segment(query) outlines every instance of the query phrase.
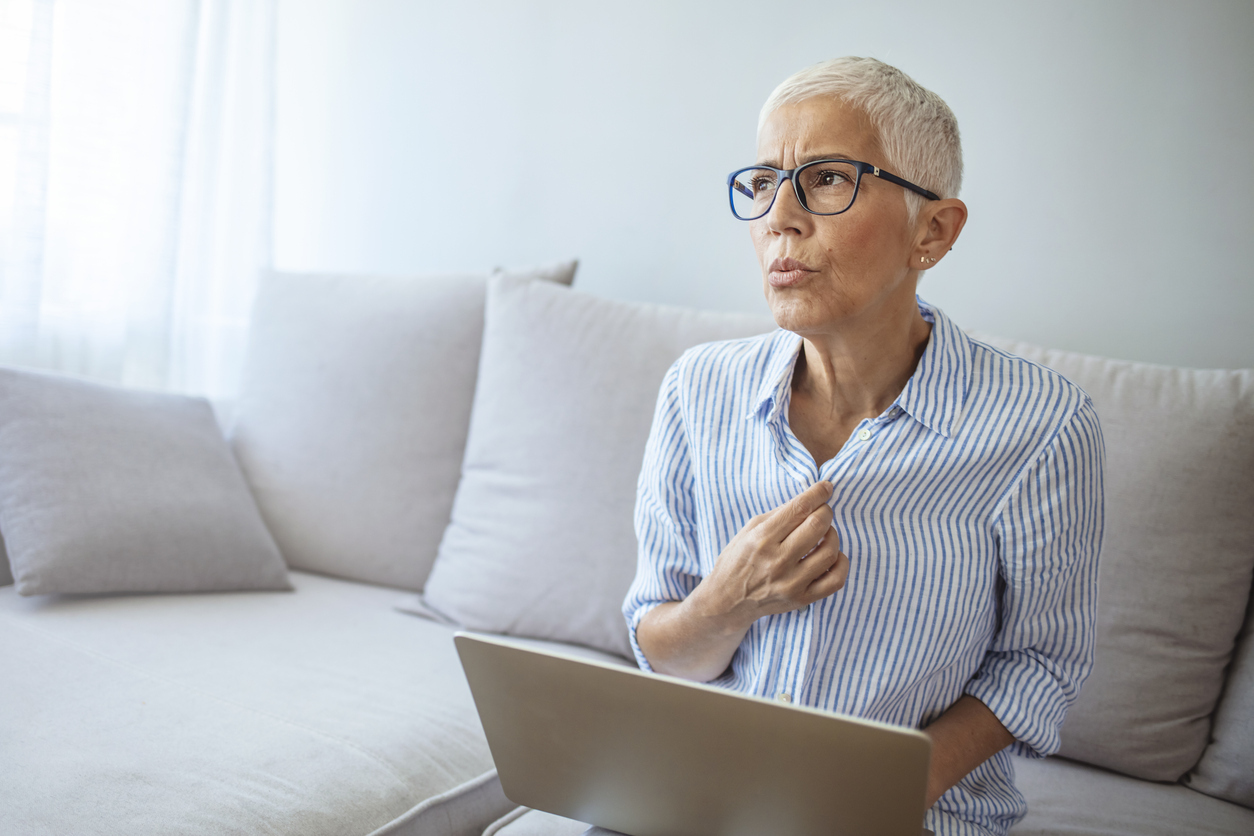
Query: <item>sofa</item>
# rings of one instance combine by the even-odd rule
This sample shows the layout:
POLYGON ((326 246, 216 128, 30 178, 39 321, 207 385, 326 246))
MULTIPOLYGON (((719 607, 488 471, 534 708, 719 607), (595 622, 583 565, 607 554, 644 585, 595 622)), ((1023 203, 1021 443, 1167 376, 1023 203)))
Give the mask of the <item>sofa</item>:
MULTIPOLYGON (((619 605, 636 567, 632 514, 636 477, 659 383, 668 365, 689 345, 769 331, 769 318, 612 301, 572 290, 574 262, 536 270, 480 275, 397 278, 273 273, 264 279, 255 304, 241 396, 231 403, 127 390, 26 370, 0 369, 0 582, 0 832, 16 834, 392 834, 518 836, 585 832, 585 824, 516 806, 502 791, 454 650, 454 630, 480 631, 619 664, 632 664, 619 605)), ((1102 418, 1107 448, 1107 500, 1095 671, 1066 720, 1057 756, 1015 761, 1030 812, 1014 834, 1254 834, 1254 641, 1250 604, 1254 557, 1254 371, 1197 371, 1087 357, 981 335, 990 343, 1060 370, 1090 393, 1102 418)))

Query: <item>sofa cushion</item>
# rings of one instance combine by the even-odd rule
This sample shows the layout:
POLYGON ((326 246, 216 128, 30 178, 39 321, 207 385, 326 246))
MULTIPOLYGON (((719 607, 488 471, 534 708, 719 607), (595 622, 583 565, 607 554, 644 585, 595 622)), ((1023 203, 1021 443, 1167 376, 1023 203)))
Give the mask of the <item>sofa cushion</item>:
MULTIPOLYGON (((396 278, 275 273, 262 280, 254 310, 241 397, 235 407, 234 447, 271 531, 290 567, 416 590, 423 586, 448 519, 459 476, 471 408, 483 326, 485 276, 396 278)), ((571 283, 575 262, 518 274, 571 283)))
POLYGON ((482 836, 581 836, 589 829, 589 825, 554 814, 522 807, 518 807, 485 829, 482 836))
POLYGON ((1247 611, 1245 627, 1225 683, 1224 692, 1214 716, 1210 743, 1197 766, 1185 778, 1186 785, 1205 793, 1254 808, 1254 596, 1247 611))
POLYGON ((1247 836, 1254 831, 1254 810, 1219 800, 1176 784, 1160 784, 1139 780, 1060 758, 1030 759, 1014 757, 1016 784, 1024 794, 1028 805, 1028 815, 1011 830, 1011 836, 1177 836, 1184 833, 1205 836, 1247 836))
POLYGON ((289 588, 284 565, 205 399, 123 389, 56 375, 0 368, 0 524, 17 589, 23 595, 58 593, 175 592, 289 588))
POLYGON ((1196 764, 1208 742, 1211 721, 1246 608, 1254 572, 1254 380, 1254 371, 1199 371, 1102 359, 987 338, 988 342, 1056 369, 1089 392, 1101 420, 1106 444, 1106 524, 1099 579, 1099 614, 1095 668, 1063 726, 1061 755, 1143 778, 1175 781, 1196 764))
POLYGON ((13 580, 1 530, 0 530, 0 586, 4 586, 12 584, 13 580))
POLYGON ((448 627, 395 613, 397 591, 293 572, 294 594, 230 593, 213 596, 151 596, 120 598, 19 598, 12 589, 0 589, 0 665, 7 674, 0 690, 0 782, 6 802, 1 830, 22 834, 261 833, 339 836, 343 834, 474 834, 513 807, 501 793, 448 627))
POLYGON ((632 514, 636 484, 660 383, 668 367, 688 347, 706 341, 751 335, 775 328, 769 318, 700 312, 606 300, 547 284, 495 279, 490 282, 481 365, 465 459, 451 519, 421 602, 417 603, 475 629, 578 643, 630 657, 631 652, 620 607, 637 565, 632 514))

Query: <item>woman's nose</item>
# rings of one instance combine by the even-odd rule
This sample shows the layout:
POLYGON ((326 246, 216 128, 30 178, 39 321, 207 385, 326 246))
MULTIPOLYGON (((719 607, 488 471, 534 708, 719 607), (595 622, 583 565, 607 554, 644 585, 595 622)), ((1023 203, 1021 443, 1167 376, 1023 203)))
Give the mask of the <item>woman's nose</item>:
POLYGON ((798 196, 794 179, 790 176, 786 182, 781 182, 777 189, 774 201, 766 217, 768 228, 776 232, 781 232, 787 229, 794 229, 799 231, 806 222, 806 218, 809 214, 801 204, 798 196))

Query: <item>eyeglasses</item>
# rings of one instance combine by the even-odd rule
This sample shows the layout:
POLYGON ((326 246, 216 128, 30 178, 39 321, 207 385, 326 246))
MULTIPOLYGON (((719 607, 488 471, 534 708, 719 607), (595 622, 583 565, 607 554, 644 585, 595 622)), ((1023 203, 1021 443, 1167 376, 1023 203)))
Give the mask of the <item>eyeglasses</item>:
POLYGON ((770 212, 783 180, 791 180, 798 201, 805 210, 816 215, 835 215, 848 211, 856 198, 862 175, 868 173, 911 190, 930 200, 940 200, 939 196, 932 192, 868 163, 841 159, 824 159, 810 162, 790 170, 761 165, 737 170, 728 176, 729 200, 734 217, 747 221, 755 220, 770 212))

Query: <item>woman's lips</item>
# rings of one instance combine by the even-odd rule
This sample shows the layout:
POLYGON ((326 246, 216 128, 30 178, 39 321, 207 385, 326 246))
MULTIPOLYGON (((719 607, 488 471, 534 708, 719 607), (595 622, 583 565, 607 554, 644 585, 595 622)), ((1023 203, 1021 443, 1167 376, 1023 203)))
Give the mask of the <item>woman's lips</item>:
POLYGON ((800 283, 807 275, 816 271, 796 259, 789 258, 775 259, 769 267, 768 274, 769 283, 774 287, 787 287, 800 283))

